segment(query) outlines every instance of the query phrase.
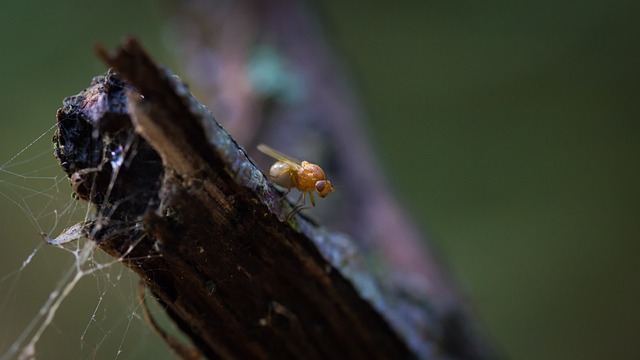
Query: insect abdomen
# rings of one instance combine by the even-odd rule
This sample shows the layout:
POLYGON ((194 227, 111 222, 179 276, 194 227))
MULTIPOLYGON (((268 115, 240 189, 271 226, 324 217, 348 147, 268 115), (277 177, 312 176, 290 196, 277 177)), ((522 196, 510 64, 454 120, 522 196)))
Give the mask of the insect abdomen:
POLYGON ((287 164, 281 161, 278 161, 272 165, 270 169, 269 175, 272 181, 278 185, 284 187, 288 189, 292 187, 292 182, 291 171, 291 167, 287 164))

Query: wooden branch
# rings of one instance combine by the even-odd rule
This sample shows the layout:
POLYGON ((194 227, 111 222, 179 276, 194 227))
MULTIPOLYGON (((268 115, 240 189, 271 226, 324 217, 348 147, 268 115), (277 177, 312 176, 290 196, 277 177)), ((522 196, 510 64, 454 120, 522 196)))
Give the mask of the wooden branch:
POLYGON ((340 189, 311 213, 332 229, 347 233, 367 263, 374 264, 375 275, 396 291, 418 299, 427 299, 432 319, 450 353, 462 358, 488 356, 487 343, 478 336, 465 298, 429 243, 428 235, 412 221, 412 216, 395 197, 384 172, 377 164, 376 151, 367 137, 366 125, 369 121, 342 61, 324 27, 322 5, 311 1, 271 0, 267 1, 241 0, 230 2, 212 2, 205 0, 173 1, 172 32, 175 37, 174 52, 186 66, 184 70, 201 99, 210 106, 223 125, 259 164, 266 168, 268 159, 254 150, 258 143, 274 144, 286 152, 317 161, 330 175, 331 179, 340 189))
MULTIPOLYGON (((185 65, 190 85, 197 89, 199 98, 212 109, 221 123, 261 166, 266 167, 270 160, 255 150, 259 142, 275 146, 286 153, 313 160, 323 166, 340 189, 311 213, 333 229, 348 234, 363 256, 378 265, 377 276, 420 297, 426 297, 438 312, 460 312, 465 303, 446 269, 442 267, 436 253, 429 248, 427 236, 413 222, 410 215, 397 200, 386 180, 386 173, 377 164, 376 153, 367 136, 367 117, 351 85, 351 78, 331 45, 317 16, 319 3, 310 1, 272 0, 267 1, 241 0, 230 2, 212 2, 207 0, 173 1, 172 34, 177 37, 175 53, 185 65)), ((415 157, 416 164, 420 164, 420 154, 406 154, 415 157)))
POLYGON ((299 214, 284 222, 291 207, 268 182, 244 151, 215 120, 207 109, 193 98, 183 83, 168 71, 158 67, 135 39, 129 39, 112 55, 102 48, 97 49, 99 56, 116 71, 94 79, 91 87, 65 101, 58 113, 58 129, 54 137, 55 152, 78 197, 96 204, 97 214, 84 228, 85 233, 104 251, 120 259, 140 276, 176 323, 190 338, 203 355, 209 358, 355 358, 380 359, 403 358, 487 358, 464 318, 443 316, 432 308, 428 299, 417 299, 410 294, 381 286, 364 266, 351 241, 343 235, 331 232, 299 214))

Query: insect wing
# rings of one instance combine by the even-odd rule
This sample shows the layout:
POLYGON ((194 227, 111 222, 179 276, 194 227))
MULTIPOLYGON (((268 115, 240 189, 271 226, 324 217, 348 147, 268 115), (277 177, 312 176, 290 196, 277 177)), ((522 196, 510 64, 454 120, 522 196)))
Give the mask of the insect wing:
POLYGON ((285 163, 297 169, 301 168, 300 161, 292 157, 286 155, 268 146, 260 143, 257 147, 259 151, 260 151, 269 156, 285 163))

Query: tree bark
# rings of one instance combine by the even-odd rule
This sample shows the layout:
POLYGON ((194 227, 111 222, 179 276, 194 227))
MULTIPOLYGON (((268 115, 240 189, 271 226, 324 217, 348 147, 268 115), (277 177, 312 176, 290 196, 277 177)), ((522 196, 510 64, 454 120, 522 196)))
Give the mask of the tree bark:
POLYGON ((100 248, 123 261, 141 276, 172 317, 208 358, 337 358, 341 357, 394 358, 412 357, 408 347, 357 290, 357 283, 370 302, 383 308, 388 306, 375 284, 360 267, 348 241, 310 223, 300 215, 287 222, 281 222, 291 207, 280 202, 280 197, 246 155, 203 107, 190 96, 184 85, 167 72, 157 68, 135 41, 130 40, 113 58, 101 50, 100 55, 129 81, 124 83, 114 72, 95 80, 93 86, 78 96, 68 99, 58 115, 57 156, 72 180, 78 197, 98 204, 98 217, 85 227, 87 235, 98 243, 100 248), (356 282, 352 283, 345 277, 350 274, 356 282))
POLYGON ((215 120, 206 108, 195 100, 182 82, 166 70, 158 67, 135 40, 130 39, 112 55, 100 48, 99 55, 114 71, 94 80, 91 87, 65 101, 65 106, 58 111, 58 130, 55 135, 56 155, 69 177, 78 197, 96 204, 96 217, 84 226, 84 233, 108 253, 120 259, 138 274, 174 320, 207 358, 470 358, 490 358, 490 354, 457 301, 435 297, 426 297, 403 286, 389 286, 379 282, 365 266, 352 240, 339 233, 333 233, 302 214, 286 219, 292 207, 269 183, 243 150, 215 120))
POLYGON ((408 288, 430 298, 433 305, 442 309, 462 307, 457 289, 439 264, 435 255, 425 244, 425 237, 411 221, 390 190, 383 171, 378 167, 363 124, 366 118, 350 85, 350 77, 334 54, 308 2, 287 0, 215 2, 205 0, 175 1, 172 34, 178 38, 176 54, 186 66, 185 70, 199 96, 212 110, 221 123, 264 169, 271 160, 255 150, 257 144, 264 143, 290 154, 304 157, 322 165, 339 189, 311 213, 323 223, 349 235, 366 258, 379 266, 378 274, 401 288, 408 288))

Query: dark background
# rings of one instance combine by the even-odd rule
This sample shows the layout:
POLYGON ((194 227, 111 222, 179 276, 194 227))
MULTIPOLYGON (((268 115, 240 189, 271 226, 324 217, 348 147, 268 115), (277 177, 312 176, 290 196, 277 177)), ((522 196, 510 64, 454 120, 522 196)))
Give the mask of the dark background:
MULTIPOLYGON (((388 2, 331 1, 317 5, 332 41, 349 66, 370 120, 367 125, 388 181, 442 254, 471 298, 482 322, 505 353, 513 359, 590 359, 639 357, 640 289, 637 259, 640 254, 639 130, 640 50, 638 45, 640 2, 417 2, 392 5, 388 2)), ((0 165, 4 163, 53 125, 61 99, 87 87, 91 78, 106 71, 91 51, 97 41, 113 46, 126 34, 137 34, 156 57, 180 75, 187 72, 172 60, 171 12, 150 1, 131 2, 120 0, 93 6, 85 1, 67 1, 63 6, 44 1, 3 2, 0 6, 0 165)), ((138 317, 137 301, 130 293, 137 280, 124 269, 114 266, 83 278, 61 308, 36 349, 42 358, 79 357, 115 358, 120 348, 120 358, 169 357, 166 349, 138 317)), ((33 200, 16 195, 14 185, 36 186, 9 173, 7 165, 0 167, 0 328, 0 353, 4 353, 27 327, 63 275, 74 264, 71 253, 43 245, 38 233, 48 226, 44 217, 26 215, 19 207, 33 200), (39 251, 23 271, 21 265, 37 247, 39 251)), ((26 153, 9 164, 29 159, 28 166, 16 171, 25 174, 29 167, 55 169, 53 156, 28 157, 26 153)), ((67 183, 61 180, 53 195, 64 204, 70 204, 67 183)), ((33 146, 47 152, 51 145, 49 133, 33 146)), ((37 201, 29 207, 34 215, 37 201)))

